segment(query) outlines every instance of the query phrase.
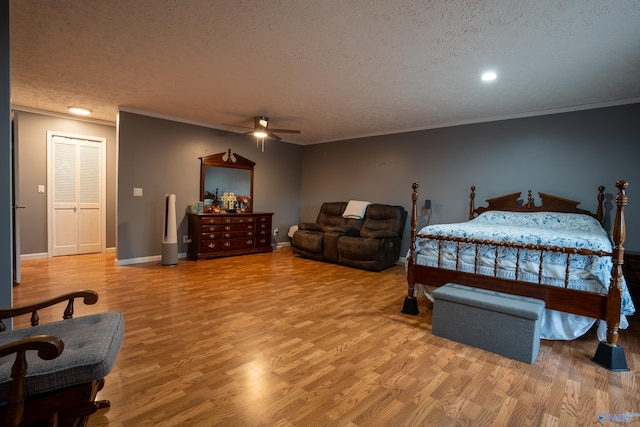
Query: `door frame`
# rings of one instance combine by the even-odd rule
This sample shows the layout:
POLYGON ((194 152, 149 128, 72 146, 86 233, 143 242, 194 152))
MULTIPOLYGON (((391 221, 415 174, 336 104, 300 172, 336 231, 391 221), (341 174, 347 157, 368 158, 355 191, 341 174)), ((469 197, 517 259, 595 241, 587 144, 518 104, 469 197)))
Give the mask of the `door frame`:
POLYGON ((47 249, 47 257, 53 257, 53 230, 54 226, 53 221, 53 188, 52 141, 55 136, 61 137, 95 142, 100 144, 101 160, 101 174, 100 178, 101 182, 100 186, 101 196, 100 210, 101 244, 101 253, 106 252, 106 169, 107 165, 106 160, 106 146, 107 138, 93 136, 48 130, 47 133, 47 238, 48 242, 47 249))

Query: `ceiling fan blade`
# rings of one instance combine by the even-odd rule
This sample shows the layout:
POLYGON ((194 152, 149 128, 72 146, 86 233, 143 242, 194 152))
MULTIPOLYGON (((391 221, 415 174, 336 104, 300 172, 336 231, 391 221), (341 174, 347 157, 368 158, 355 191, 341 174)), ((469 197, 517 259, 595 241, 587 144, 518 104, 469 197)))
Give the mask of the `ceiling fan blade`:
POLYGON ((272 132, 285 133, 301 133, 301 131, 300 130, 282 129, 268 129, 272 132))
POLYGON ((273 133, 274 132, 268 132, 268 138, 278 141, 281 141, 281 138, 273 133))
POLYGON ((249 129, 253 130, 255 128, 244 126, 242 126, 234 124, 228 124, 222 123, 221 126, 225 126, 237 128, 244 129, 249 129))

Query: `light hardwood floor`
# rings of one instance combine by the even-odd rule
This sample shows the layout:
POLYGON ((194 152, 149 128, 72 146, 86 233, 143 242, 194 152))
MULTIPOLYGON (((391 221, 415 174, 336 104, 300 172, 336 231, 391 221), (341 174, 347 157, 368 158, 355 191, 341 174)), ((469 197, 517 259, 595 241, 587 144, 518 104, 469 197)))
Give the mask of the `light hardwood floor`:
MULTIPOLYGON (((298 258, 287 247, 277 252, 196 262, 182 260, 174 267, 152 263, 116 267, 113 253, 22 261, 22 283, 14 288, 14 304, 26 303, 73 289, 94 289, 101 297, 95 306, 76 305, 76 316, 108 310, 123 312, 125 319, 125 342, 116 363, 98 397, 113 402, 110 411, 92 416, 90 426, 447 426, 541 426, 599 425, 598 414, 632 414, 632 424, 640 424, 640 325, 633 316, 631 328, 621 333, 620 344, 624 345, 630 372, 611 373, 590 361, 598 343, 593 332, 572 342, 543 341, 536 363, 531 365, 431 335, 431 304, 422 297, 418 317, 400 313, 406 289, 403 266, 374 273, 298 258)), ((41 313, 42 322, 60 318, 62 308, 41 313)), ((26 317, 15 324, 22 327, 28 323, 26 317)), ((609 425, 624 425, 610 420, 609 425)))

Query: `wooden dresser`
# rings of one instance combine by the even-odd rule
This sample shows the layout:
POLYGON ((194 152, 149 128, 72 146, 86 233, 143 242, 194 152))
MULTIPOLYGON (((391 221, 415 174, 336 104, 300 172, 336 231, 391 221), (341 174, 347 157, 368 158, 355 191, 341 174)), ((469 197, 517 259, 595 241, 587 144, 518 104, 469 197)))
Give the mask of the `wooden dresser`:
POLYGON ((188 214, 188 230, 190 242, 188 248, 188 259, 197 260, 236 255, 240 255, 272 251, 271 240, 272 218, 273 213, 260 213, 203 213, 199 214, 193 213, 188 214))

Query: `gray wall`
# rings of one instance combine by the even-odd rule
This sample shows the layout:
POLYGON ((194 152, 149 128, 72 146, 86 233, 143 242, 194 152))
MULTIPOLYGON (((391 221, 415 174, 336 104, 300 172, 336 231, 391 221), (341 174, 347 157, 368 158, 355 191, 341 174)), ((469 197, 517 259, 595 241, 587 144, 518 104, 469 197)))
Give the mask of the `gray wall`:
MULTIPOLYGON (((117 234, 118 260, 133 260, 161 255, 164 194, 172 193, 177 195, 179 253, 187 252, 181 236, 187 233, 186 211, 189 204, 199 198, 199 157, 231 150, 255 162, 254 210, 274 212, 274 226, 281 230, 276 242, 286 242, 288 227, 301 221, 314 221, 321 202, 355 199, 401 205, 410 210, 411 183, 418 182, 421 206, 425 198, 432 200, 431 224, 465 220, 468 210, 469 186, 477 186, 476 206, 491 197, 530 189, 580 201, 583 208, 595 210, 598 185, 607 187, 610 215, 616 179, 627 179, 630 183, 627 216, 627 250, 640 251, 640 203, 633 198, 640 197, 637 138, 640 133, 640 103, 623 106, 446 128, 306 146, 267 141, 264 153, 259 150, 252 138, 209 128, 125 112, 121 112, 119 134, 118 223, 116 228, 115 214, 109 214, 108 234, 117 234), (133 197, 133 187, 143 187, 143 197, 133 197)), ((85 123, 18 112, 21 192, 34 198, 20 200, 36 215, 27 218, 29 229, 23 228, 23 254, 46 251, 46 201, 37 191, 37 185, 46 180, 46 129, 100 136, 96 131, 77 128, 85 123)), ((108 185, 115 190, 114 136, 108 136, 108 185)), ((408 225, 405 229, 403 253, 408 247, 408 225)), ((110 212, 117 204, 108 202, 110 212)))
POLYGON ((279 227, 280 233, 275 242, 286 241, 286 231, 290 225, 298 222, 300 216, 301 172, 300 168, 302 147, 282 142, 267 141, 264 153, 256 147, 255 141, 250 137, 199 126, 125 112, 121 112, 119 120, 118 228, 117 257, 120 263, 160 255, 162 251, 162 227, 164 219, 164 194, 175 194, 178 229, 178 252, 187 253, 187 245, 182 243, 182 236, 187 234, 187 214, 190 203, 200 199, 200 157, 229 150, 255 162, 253 212, 273 212, 273 227, 279 227), (137 187, 143 189, 143 197, 133 197, 133 191, 137 187))
POLYGON ((116 127, 111 126, 20 111, 14 111, 14 135, 19 147, 19 203, 27 207, 20 210, 20 232, 21 254, 42 254, 48 252, 47 213, 47 204, 46 193, 38 193, 38 185, 47 185, 47 131, 53 131, 104 138, 107 140, 106 201, 106 248, 115 248, 116 244, 116 203, 116 127))
MULTIPOLYGON (((411 202, 411 183, 419 183, 419 205, 424 206, 424 198, 432 201, 431 224, 466 220, 468 212, 470 186, 476 185, 476 206, 482 205, 487 198, 522 191, 525 197, 528 189, 552 194, 582 202, 580 207, 595 211, 597 204, 597 186, 606 186, 610 210, 612 194, 616 193, 615 182, 621 178, 629 181, 629 203, 626 209, 627 231, 626 250, 640 251, 640 198, 640 177, 638 136, 640 132, 640 104, 462 126, 323 144, 305 147, 302 165, 301 221, 314 221, 321 202, 355 199, 402 205, 409 211, 411 202)), ((407 224, 403 241, 403 254, 408 248, 409 226, 407 224)))

